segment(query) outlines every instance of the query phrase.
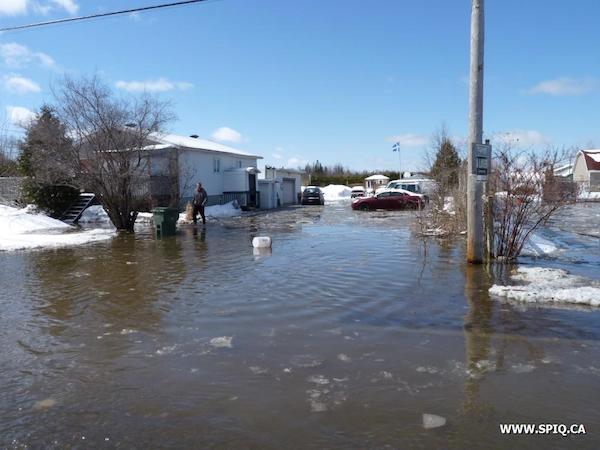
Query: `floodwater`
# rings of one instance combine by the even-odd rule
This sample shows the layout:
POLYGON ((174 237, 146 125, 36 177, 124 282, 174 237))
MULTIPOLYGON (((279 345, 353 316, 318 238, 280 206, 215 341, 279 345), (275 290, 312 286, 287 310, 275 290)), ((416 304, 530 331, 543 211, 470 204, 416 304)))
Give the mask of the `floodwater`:
MULTIPOLYGON (((205 228, 180 227, 177 237, 156 241, 149 226, 106 242, 75 248, 0 254, 0 347, 0 448, 479 448, 600 448, 600 411, 596 402, 600 391, 600 310, 527 307, 490 298, 487 288, 507 275, 502 268, 467 267, 464 263, 464 240, 418 239, 413 230, 414 212, 352 212, 348 203, 298 208, 210 222, 205 228), (584 424, 586 435, 503 436, 498 429, 501 423, 584 424), (259 234, 273 237, 273 251, 254 254, 250 241, 259 234), (434 430, 423 428, 423 413, 443 416, 447 424, 434 430)), ((525 264, 563 267, 593 278, 600 272, 598 238, 573 232, 567 243, 570 249, 548 258, 524 259, 525 264)))

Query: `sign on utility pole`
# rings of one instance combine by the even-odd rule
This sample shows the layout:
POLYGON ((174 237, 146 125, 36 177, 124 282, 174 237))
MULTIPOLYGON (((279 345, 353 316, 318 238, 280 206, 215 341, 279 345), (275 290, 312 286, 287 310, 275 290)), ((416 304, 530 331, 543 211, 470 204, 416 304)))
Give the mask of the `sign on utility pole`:
POLYGON ((482 141, 483 125, 483 86, 484 64, 484 0, 472 0, 471 31, 470 76, 470 87, 469 142, 468 163, 467 196, 467 262, 477 264, 482 263, 484 254, 483 199, 484 188, 489 170, 490 158, 490 151, 489 146, 485 146, 482 141))

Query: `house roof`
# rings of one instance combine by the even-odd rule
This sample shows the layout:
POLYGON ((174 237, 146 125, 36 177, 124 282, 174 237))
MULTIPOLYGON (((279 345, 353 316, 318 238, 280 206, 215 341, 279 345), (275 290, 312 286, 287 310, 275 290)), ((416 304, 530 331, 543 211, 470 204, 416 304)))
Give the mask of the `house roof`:
POLYGON ((582 150, 580 154, 583 154, 587 169, 596 171, 600 169, 600 149, 595 150, 582 150))
POLYGON ((369 181, 374 180, 389 180, 389 177, 383 175, 377 174, 375 175, 370 176, 366 178, 364 179, 369 181))
POLYGON ((254 158, 262 159, 262 157, 215 142, 206 139, 183 136, 173 134, 153 133, 149 137, 160 145, 155 147, 157 147, 172 146, 177 147, 229 154, 254 158))

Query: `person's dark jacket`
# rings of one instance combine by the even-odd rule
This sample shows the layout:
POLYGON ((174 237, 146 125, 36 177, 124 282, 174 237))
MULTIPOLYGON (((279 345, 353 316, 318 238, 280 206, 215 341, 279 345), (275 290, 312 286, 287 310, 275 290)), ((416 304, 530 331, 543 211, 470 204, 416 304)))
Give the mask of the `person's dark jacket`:
POLYGON ((203 188, 201 188, 195 192, 193 200, 193 205, 197 207, 204 206, 208 198, 207 191, 203 188))

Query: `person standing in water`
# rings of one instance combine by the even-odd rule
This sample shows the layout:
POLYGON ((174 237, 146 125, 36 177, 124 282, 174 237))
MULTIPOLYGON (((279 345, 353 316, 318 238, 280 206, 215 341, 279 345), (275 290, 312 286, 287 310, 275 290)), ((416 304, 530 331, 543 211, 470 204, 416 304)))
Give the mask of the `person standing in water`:
POLYGON ((207 191, 202 187, 202 183, 199 182, 195 191, 192 204, 193 206, 193 220, 194 224, 197 224, 197 218, 198 212, 202 218, 202 223, 204 224, 206 223, 205 212, 205 205, 208 199, 207 191))

